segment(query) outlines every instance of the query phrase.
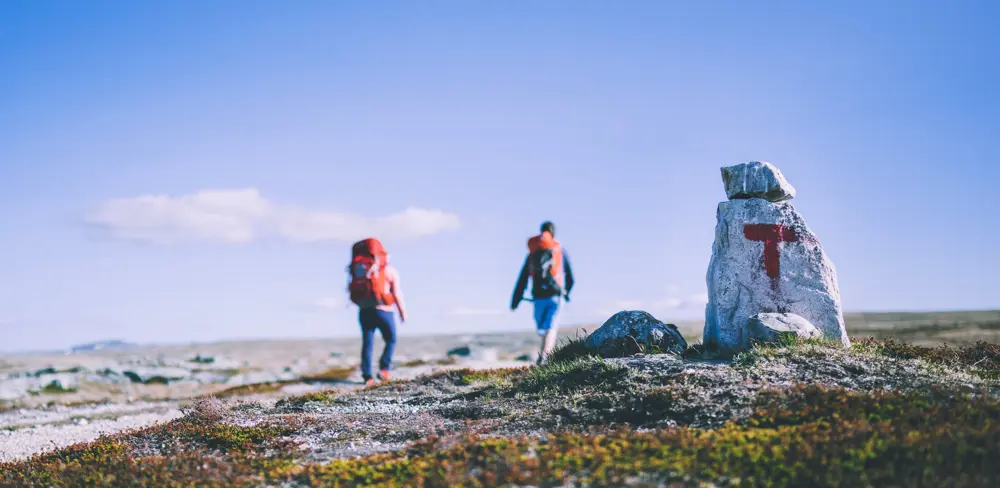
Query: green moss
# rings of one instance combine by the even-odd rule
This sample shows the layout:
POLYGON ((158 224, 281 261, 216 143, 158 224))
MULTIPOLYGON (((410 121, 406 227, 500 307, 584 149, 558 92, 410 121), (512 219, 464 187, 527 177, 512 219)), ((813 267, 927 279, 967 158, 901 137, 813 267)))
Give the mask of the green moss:
POLYGON ((207 426, 188 425, 176 432, 175 437, 180 440, 192 444, 199 444, 211 449, 215 449, 227 451, 247 451, 257 447, 272 439, 288 433, 288 429, 278 426, 237 426, 219 423, 207 426))

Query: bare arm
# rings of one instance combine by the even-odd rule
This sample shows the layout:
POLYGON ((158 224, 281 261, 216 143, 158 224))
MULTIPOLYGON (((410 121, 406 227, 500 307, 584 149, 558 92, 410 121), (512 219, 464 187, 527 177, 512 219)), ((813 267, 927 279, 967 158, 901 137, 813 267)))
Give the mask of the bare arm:
POLYGON ((406 315, 403 294, 400 285, 399 273, 393 267, 389 273, 390 290, 393 297, 402 322, 406 322, 406 315))

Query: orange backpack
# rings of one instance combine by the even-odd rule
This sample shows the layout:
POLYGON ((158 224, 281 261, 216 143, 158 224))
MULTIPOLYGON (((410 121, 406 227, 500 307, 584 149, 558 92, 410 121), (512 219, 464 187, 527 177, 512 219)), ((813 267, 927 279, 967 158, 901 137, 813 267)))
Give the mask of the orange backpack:
POLYGON ((387 253, 379 240, 371 237, 354 243, 352 247, 351 261, 347 269, 349 277, 348 289, 350 300, 361 308, 370 308, 381 305, 390 305, 394 304, 394 298, 387 288, 388 283, 386 274, 387 258, 387 253))
POLYGON ((528 240, 529 260, 529 269, 532 280, 533 293, 537 295, 541 294, 549 296, 562 294, 563 279, 562 266, 562 254, 560 244, 549 232, 544 232, 528 240))

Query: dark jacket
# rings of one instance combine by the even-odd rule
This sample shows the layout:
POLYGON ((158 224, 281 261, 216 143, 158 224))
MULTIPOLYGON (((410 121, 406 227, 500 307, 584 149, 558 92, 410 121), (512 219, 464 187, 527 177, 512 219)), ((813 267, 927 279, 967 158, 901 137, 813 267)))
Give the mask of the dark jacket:
MULTIPOLYGON (((516 309, 520 303, 525 297, 523 296, 530 278, 529 267, 531 255, 529 255, 522 266, 517 282, 514 289, 511 305, 512 310, 516 309)), ((562 296, 568 301, 572 289, 574 285, 574 280, 572 270, 568 256, 565 249, 561 249, 563 273, 564 273, 564 287, 562 291, 562 296)), ((549 290, 542 290, 537 287, 535 283, 532 283, 532 299, 544 299, 551 298, 557 294, 549 290)))

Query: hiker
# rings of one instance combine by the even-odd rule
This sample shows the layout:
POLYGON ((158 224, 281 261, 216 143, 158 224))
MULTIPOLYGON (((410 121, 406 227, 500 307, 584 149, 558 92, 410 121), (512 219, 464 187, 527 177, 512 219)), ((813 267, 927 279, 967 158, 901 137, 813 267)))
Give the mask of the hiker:
POLYGON ((351 263, 348 267, 349 280, 348 289, 351 301, 359 307, 359 318, 362 334, 361 370, 366 385, 374 385, 371 362, 373 350, 374 334, 377 329, 384 340, 385 346, 379 361, 379 380, 388 381, 392 357, 396 342, 396 333, 394 307, 398 310, 400 321, 405 323, 406 315, 399 283, 399 275, 396 269, 388 264, 388 255, 380 241, 374 238, 368 238, 357 242, 352 247, 351 263))
POLYGON ((537 334, 542 338, 539 355, 536 364, 540 364, 546 360, 555 348, 559 322, 559 315, 563 300, 568 301, 574 282, 573 276, 568 256, 555 238, 555 225, 548 220, 540 226, 540 234, 528 240, 528 255, 523 265, 515 287, 510 310, 516 310, 523 299, 529 277, 532 282, 532 297, 537 334))

